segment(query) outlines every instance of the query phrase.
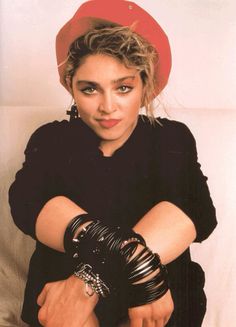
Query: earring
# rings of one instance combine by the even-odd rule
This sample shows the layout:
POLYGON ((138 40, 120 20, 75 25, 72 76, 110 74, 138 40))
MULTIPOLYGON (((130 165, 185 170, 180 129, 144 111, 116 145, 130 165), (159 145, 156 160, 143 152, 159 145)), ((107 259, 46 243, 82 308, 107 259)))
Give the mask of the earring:
POLYGON ((70 116, 70 121, 77 119, 78 119, 79 115, 77 107, 75 103, 71 106, 71 109, 66 111, 66 114, 70 116))

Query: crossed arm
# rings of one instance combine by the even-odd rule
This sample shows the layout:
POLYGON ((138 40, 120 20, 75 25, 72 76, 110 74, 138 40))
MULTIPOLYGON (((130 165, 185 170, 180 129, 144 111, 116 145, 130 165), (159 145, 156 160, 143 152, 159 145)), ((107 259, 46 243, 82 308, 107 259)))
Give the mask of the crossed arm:
MULTIPOLYGON (((167 264, 179 256, 191 243, 194 239, 201 241, 208 237, 216 225, 215 212, 204 176, 197 161, 197 155, 195 141, 188 129, 181 124, 174 122, 165 122, 166 126, 162 130, 160 143, 166 145, 159 149, 158 155, 162 157, 159 175, 164 177, 160 184, 167 185, 168 192, 163 196, 168 200, 159 203, 146 213, 133 228, 138 233, 142 235, 150 249, 159 254, 163 263, 167 264), (190 203, 182 205, 171 195, 184 176, 186 190, 185 199, 189 198, 190 203), (181 168, 176 177, 175 163, 181 168), (166 162, 174 164, 169 166, 168 175, 166 168, 166 162), (178 208, 183 208, 184 212, 178 208)), ((62 159, 63 148, 67 152, 67 145, 71 139, 70 129, 65 122, 55 122, 44 126, 34 133, 29 142, 25 152, 26 160, 22 169, 17 173, 16 180, 11 187, 9 197, 13 218, 17 226, 25 233, 35 237, 35 217, 37 217, 36 226, 36 238, 42 243, 63 253, 63 238, 66 227, 72 218, 85 211, 67 198, 55 195, 64 193, 56 193, 49 186, 54 183, 54 171, 62 159), (52 174, 52 180, 48 179, 52 174)), ((84 295, 84 283, 72 275, 67 280, 48 284, 45 287, 38 300, 42 307, 40 311, 40 320, 45 327, 75 327, 73 326, 94 327, 97 323, 93 311, 98 299, 95 295, 89 298, 84 295), (59 316, 60 324, 56 323, 59 316), (82 314, 78 308, 83 308, 82 314)), ((142 306, 128 310, 132 327, 142 326, 142 320, 146 321, 148 326, 164 326, 173 308, 170 292, 150 305, 142 306)), ((181 189, 177 197, 182 199, 181 189)))
MULTIPOLYGON (((190 219, 184 212, 174 205, 169 202, 163 201, 152 208, 133 228, 135 231, 143 236, 149 248, 160 255, 163 265, 171 262, 187 249, 196 237, 196 233, 194 225, 190 219)), ((79 326, 90 327, 94 327, 99 326, 93 311, 98 299, 97 295, 90 297, 86 296, 84 289, 84 283, 76 277, 72 276, 66 280, 48 284, 44 288, 38 299, 38 303, 41 307, 39 314, 39 318, 43 326, 50 327, 58 326, 67 327, 75 327, 79 326), (83 307, 83 313, 79 308, 83 307)), ((39 241, 52 248, 59 251, 64 251, 63 244, 64 233, 67 225, 74 216, 84 213, 85 211, 73 202, 67 198, 59 196, 49 200, 40 212, 36 224, 36 235, 39 241), (50 226, 54 226, 53 230, 50 226)), ((129 314, 131 327, 141 327, 144 320, 150 326, 155 326, 155 322, 160 326, 165 326, 173 310, 173 303, 169 290, 162 298, 150 304, 130 309, 129 314)))

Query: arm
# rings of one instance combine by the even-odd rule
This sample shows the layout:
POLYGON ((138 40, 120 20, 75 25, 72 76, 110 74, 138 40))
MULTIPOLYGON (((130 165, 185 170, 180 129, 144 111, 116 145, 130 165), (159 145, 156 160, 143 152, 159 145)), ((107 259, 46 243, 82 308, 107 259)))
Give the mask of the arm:
MULTIPOLYGON (((166 264, 172 261, 184 252, 194 240, 196 236, 196 231, 193 223, 189 217, 181 210, 170 202, 161 202, 155 206, 134 226, 134 230, 142 235, 146 241, 148 247, 160 255, 162 263, 166 264)), ((173 310, 173 304, 169 290, 163 297, 158 300, 146 305, 129 309, 130 327, 141 327, 144 321, 151 323, 154 321, 158 322, 161 326, 165 326, 168 321, 173 310)))
POLYGON ((35 226, 36 220, 43 206, 52 198, 59 194, 61 194, 60 185, 55 183, 55 175, 62 158, 59 157, 58 149, 61 145, 61 139, 65 136, 66 121, 62 122, 55 122, 47 124, 41 127, 33 133, 26 147, 25 154, 25 161, 22 168, 17 173, 14 181, 9 190, 9 202, 13 219, 18 228, 23 232, 35 239, 35 226))
POLYGON ((143 236, 149 248, 154 252, 159 254, 163 264, 167 264, 174 260, 186 250, 196 237, 196 230, 194 225, 190 218, 180 209, 172 203, 165 201, 163 201, 152 208, 134 227, 135 231, 143 236))
MULTIPOLYGON (((134 227, 135 232, 141 234, 152 251, 159 254, 164 264, 171 262, 186 250, 196 237, 196 231, 193 223, 189 217, 180 209, 171 203, 167 202, 161 202, 152 208, 134 227)), ((66 228, 72 217, 73 217, 86 212, 69 199, 65 197, 59 196, 48 201, 40 212, 36 222, 36 235, 38 240, 48 246, 62 252, 64 251, 63 244, 64 233, 66 228), (54 229, 50 227, 54 225, 54 229)))
POLYGON ((67 279, 62 281, 58 281, 46 284, 38 299, 38 304, 41 308, 38 317, 42 326, 51 327, 76 327, 80 326, 87 327, 98 327, 99 325, 95 315, 93 313, 93 309, 98 300, 96 295, 90 297, 86 295, 84 282, 74 276, 72 276, 67 279), (82 306, 83 310, 80 310, 82 306))
MULTIPOLYGON (((9 200, 13 218, 17 226, 25 233, 36 239, 41 240, 41 236, 38 237, 38 233, 36 225, 36 221, 42 221, 37 217, 42 215, 43 224, 39 224, 39 235, 43 235, 42 243, 47 244, 57 250, 62 251, 63 249, 60 237, 68 221, 76 215, 84 211, 77 206, 70 200, 58 195, 63 194, 54 177, 58 167, 62 161, 57 150, 59 147, 63 153, 63 148, 59 146, 67 142, 61 142, 67 135, 66 128, 68 123, 64 121, 60 123, 56 122, 48 124, 39 128, 31 137, 25 151, 25 161, 21 170, 17 173, 16 178, 9 191, 9 200), (45 212, 50 207, 49 211, 55 209, 54 215, 52 220, 46 219, 42 209, 45 205, 45 212), (58 200, 54 207, 47 206, 54 198, 58 200), (66 205, 67 202, 71 204, 70 210, 67 216, 66 205), (57 204, 61 210, 56 211, 57 204), (58 219, 61 212, 65 213, 58 219)), ((74 293, 75 310, 76 312, 73 317, 78 326, 82 326, 82 322, 92 315, 91 313, 98 300, 95 295, 91 298, 85 296, 84 287, 84 283, 81 283, 79 279, 72 276, 67 280, 53 283, 51 293, 49 290, 51 286, 47 286, 39 299, 39 304, 44 304, 46 300, 50 308, 52 304, 52 299, 56 294, 53 290, 59 291, 73 289, 79 289, 77 296, 74 293), (82 316, 78 315, 78 311, 75 307, 86 305, 87 312, 85 309, 82 316)), ((56 307, 62 311, 61 307, 57 306, 56 307)), ((44 310, 39 314, 44 315, 44 310)))
POLYGON ((203 175, 200 164, 198 162, 198 158, 195 139, 187 126, 181 123, 166 120, 161 133, 157 136, 158 140, 157 161, 157 189, 162 191, 158 191, 157 202, 165 201, 170 202, 181 210, 190 218, 194 225, 196 232, 195 242, 200 242, 206 239, 212 232, 217 225, 215 209, 211 198, 207 183, 207 177, 203 175))
MULTIPOLYGON (((173 260, 181 254, 191 243, 195 239, 196 235, 194 224, 184 212, 174 205, 168 202, 161 202, 151 209, 139 222, 134 228, 136 232, 141 234, 145 239, 149 247, 155 252, 159 253, 163 263, 167 263, 173 260)), ((63 238, 65 229, 72 216, 85 212, 66 197, 56 197, 48 202, 41 211, 38 217, 36 225, 36 234, 38 239, 45 244, 58 250, 63 251, 63 238), (48 227, 56 225, 56 228, 52 229, 48 227)), ((148 306, 135 308, 130 310, 130 315, 132 323, 137 327, 137 317, 144 319, 149 317, 148 307, 152 307, 152 312, 155 312, 157 321, 163 317, 167 320, 173 308, 169 292, 163 298, 148 306)), ((78 297, 78 293, 74 302, 76 303, 78 297)))
MULTIPOLYGON (((138 222, 134 228, 136 232, 141 233, 146 240, 149 247, 160 254, 162 260, 165 264, 169 263, 179 256, 194 241, 201 242, 209 236, 217 224, 215 214, 215 209, 212 202, 207 184, 207 179, 201 172, 200 165, 197 161, 197 153, 195 141, 190 131, 185 125, 175 122, 167 122, 167 127, 162 135, 159 139, 160 143, 158 160, 159 164, 158 168, 159 178, 157 187, 163 187, 161 196, 157 197, 162 200, 154 207, 138 222)), ((136 326, 142 326, 142 321, 152 318, 160 322, 162 318, 157 314, 163 311, 162 301, 164 297, 159 300, 152 303, 146 306, 130 309, 129 313, 131 321, 131 327, 136 326)))
MULTIPOLYGON (((170 196, 153 208, 134 228, 138 232, 144 236, 149 247, 154 251, 160 252, 162 260, 166 263, 171 261, 185 250, 195 237, 195 231, 194 227, 196 225, 194 220, 194 226, 186 213, 185 208, 180 205, 170 196), (158 229, 166 231, 159 234, 158 239, 156 232, 154 240, 154 228, 150 229, 150 223, 158 229), (172 242, 179 245, 179 248, 175 248, 173 252, 172 242), (177 208, 178 205, 183 211, 177 208), (170 203, 171 202, 175 203, 177 206, 170 203), (186 235, 190 238, 185 239, 186 235), (159 240, 159 244, 157 243, 157 239, 159 240), (180 240, 184 242, 179 242, 180 240)), ((67 198, 60 196, 52 196, 47 200, 45 197, 41 202, 41 189, 40 187, 35 190, 34 201, 37 202, 37 197, 40 193, 38 209, 40 208, 38 216, 34 211, 35 220, 37 220, 36 229, 35 228, 37 238, 43 243, 59 251, 63 251, 63 237, 66 226, 71 219, 76 215, 84 212, 82 208, 79 207, 67 198)), ((27 193, 24 199, 23 197, 23 206, 26 211, 23 217, 28 217, 29 213, 26 209, 31 208, 30 205, 24 206, 25 201, 27 201, 27 193)), ((29 188, 28 196, 32 198, 31 193, 32 189, 29 188)), ((91 310, 93 309, 95 304, 91 303, 91 310)), ((27 170, 27 163, 25 169, 23 173, 27 170)), ((35 155, 37 160, 37 152, 35 155)), ((39 181, 43 175, 39 177, 39 181)))
MULTIPOLYGON (((202 240, 208 236, 216 224, 215 216, 215 212, 206 182, 207 178, 202 174, 197 159, 196 143, 190 131, 184 124, 168 121, 164 126, 161 134, 156 136, 159 141, 159 148, 158 152, 159 165, 157 169, 159 173, 159 184, 165 185, 157 201, 158 204, 151 209, 139 222, 134 228, 136 232, 140 233, 144 238, 151 249, 155 252, 161 253, 163 263, 168 263, 180 255, 195 239, 202 240)), ((36 230, 38 237, 41 241, 49 246, 62 251, 62 242, 65 229, 70 219, 80 213, 85 211, 64 197, 56 197, 48 202, 41 211, 37 219, 36 230), (54 233, 56 238, 56 243, 53 243, 54 238, 49 237, 48 233, 54 233), (55 226, 56 230, 52 231, 48 226, 55 226)))
MULTIPOLYGON (((194 239, 196 234, 194 226, 190 219, 179 209, 170 203, 164 202, 158 204, 147 213, 133 229, 142 235, 146 240, 148 246, 155 252, 159 253, 164 263, 174 260, 178 256, 185 250, 194 239), (187 238, 182 236, 187 235, 187 238)), ((68 199, 63 197, 56 197, 48 202, 41 211, 38 217, 36 225, 36 235, 39 240, 49 246, 57 249, 63 251, 63 238, 65 229, 71 217, 84 212, 83 210, 68 199), (60 222, 55 229, 48 228, 57 223, 59 217, 60 222)), ((137 326, 142 323, 143 319, 154 319, 159 321, 163 321, 163 324, 167 322, 173 309, 173 305, 170 293, 169 291, 160 299, 151 304, 130 309, 131 326, 137 326)), ((53 294, 48 300, 58 303, 58 298, 62 297, 64 299, 68 292, 72 304, 69 306, 63 306, 63 311, 68 310, 74 318, 73 321, 79 321, 83 317, 76 316, 77 308, 83 302, 90 315, 93 310, 97 302, 91 299, 83 298, 83 292, 78 292, 74 293, 72 289, 76 288, 76 284, 82 282, 71 276, 68 280, 61 283, 67 285, 69 281, 71 288, 61 287, 62 293, 53 294)), ((57 316, 55 312, 55 323, 60 315, 61 320, 61 308, 57 306, 59 313, 57 316)), ((53 283, 46 286, 46 289, 54 288, 55 284, 53 283)), ((47 303, 42 312, 44 312, 49 304, 47 303)), ((84 311, 83 320, 87 316, 84 311)), ((44 289, 43 293, 47 292, 44 289)))

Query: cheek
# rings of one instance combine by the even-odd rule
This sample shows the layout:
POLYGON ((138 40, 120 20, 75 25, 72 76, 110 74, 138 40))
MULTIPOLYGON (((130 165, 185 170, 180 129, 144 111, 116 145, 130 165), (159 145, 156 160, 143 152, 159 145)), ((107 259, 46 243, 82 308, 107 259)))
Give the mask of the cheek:
POLYGON ((139 111, 140 107, 141 109, 142 101, 142 90, 139 90, 139 88, 136 92, 132 93, 127 97, 124 97, 122 100, 122 105, 124 108, 128 108, 128 110, 133 111, 139 111))
POLYGON ((126 105, 125 115, 127 119, 131 121, 135 120, 138 116, 140 111, 140 102, 138 101, 133 102, 132 104, 130 103, 128 107, 126 105))
POLYGON ((96 111, 96 101, 90 98, 91 99, 85 99, 77 97, 78 98, 75 98, 76 103, 79 111, 81 115, 89 115, 96 111))
POLYGON ((142 105, 142 97, 141 99, 140 94, 136 94, 138 95, 136 96, 132 99, 132 102, 130 102, 130 108, 132 108, 132 111, 135 112, 139 112, 140 109, 142 105))

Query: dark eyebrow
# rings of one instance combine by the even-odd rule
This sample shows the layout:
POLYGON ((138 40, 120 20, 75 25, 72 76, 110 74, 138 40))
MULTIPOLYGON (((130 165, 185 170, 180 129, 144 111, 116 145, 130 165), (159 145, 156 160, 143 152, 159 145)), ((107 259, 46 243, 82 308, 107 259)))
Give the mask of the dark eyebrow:
MULTIPOLYGON (((133 75, 129 75, 131 76, 127 76, 114 80, 110 81, 113 83, 111 84, 117 84, 121 82, 122 82, 127 79, 131 79, 134 80, 135 78, 135 76, 133 75)), ((99 83, 95 82, 96 81, 83 80, 79 80, 75 83, 78 85, 83 83, 88 84, 92 86, 99 86, 99 83)))
POLYGON ((81 84, 85 83, 83 84, 88 84, 92 86, 96 86, 99 85, 99 84, 93 81, 83 80, 80 80, 76 81, 77 86, 78 85, 81 84))
POLYGON ((134 80, 135 78, 135 76, 133 75, 129 75, 131 76, 127 76, 114 80, 112 80, 112 83, 115 84, 119 83, 127 79, 130 79, 134 80))

